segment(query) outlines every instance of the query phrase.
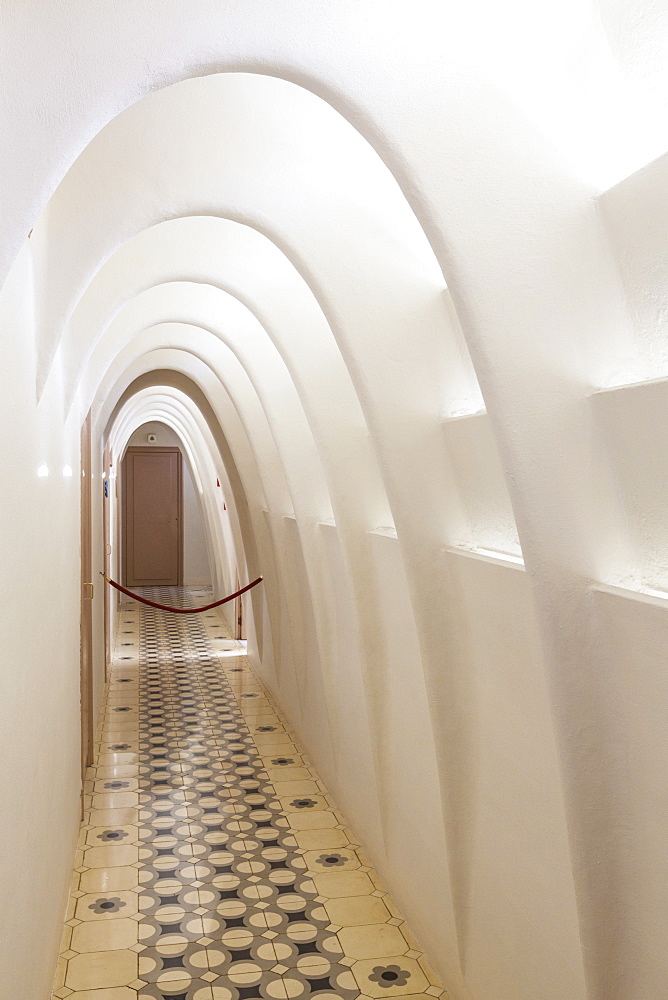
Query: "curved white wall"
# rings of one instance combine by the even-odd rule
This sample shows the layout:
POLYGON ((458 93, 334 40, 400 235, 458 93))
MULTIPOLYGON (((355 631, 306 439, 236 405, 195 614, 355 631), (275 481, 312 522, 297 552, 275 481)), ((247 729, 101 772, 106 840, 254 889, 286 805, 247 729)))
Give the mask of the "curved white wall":
MULTIPOLYGON (((9 670, 3 720, 20 758, 35 760, 33 792, 55 837, 51 869, 19 876, 25 916, 37 926, 42 962, 28 961, 13 924, 3 939, 13 993, 32 1000, 45 997, 76 817, 78 489, 60 470, 75 463, 79 424, 92 407, 97 488, 105 443, 117 454, 140 424, 159 419, 178 434, 202 483, 201 508, 216 594, 231 589, 234 570, 265 575, 264 590, 248 599, 249 649, 456 1000, 653 1000, 665 985, 666 890, 664 785, 668 769, 658 733, 667 698, 663 666, 668 561, 663 449, 666 161, 643 166, 666 150, 666 19, 654 3, 489 4, 304 4, 194 0, 185 22, 180 4, 146 2, 99 11, 25 4, 7 19, 3 123, 16 160, 2 166, 0 260, 6 272, 23 244, 0 299, 0 315, 10 348, 2 375, 9 491, 24 529, 38 519, 41 530, 24 545, 9 512, 0 522, 10 610, 0 622, 8 656, 26 664, 19 678, 9 670), (66 577, 56 618, 43 580, 55 564, 66 577), (35 750, 37 722, 15 729, 33 688, 36 714, 49 731, 35 750), (26 630, 25 607, 44 612, 44 628, 26 630), (41 69, 25 78, 25 38, 41 69), (41 878, 49 887, 49 905, 40 909, 41 878), (62 703, 46 697, 57 677, 62 703)), ((14 863, 0 868, 5 893, 18 891, 14 863)), ((95 502, 97 551, 102 552, 101 504, 95 502)), ((97 644, 97 699, 100 693, 103 646, 97 644)), ((14 782, 15 808, 32 813, 14 782)))

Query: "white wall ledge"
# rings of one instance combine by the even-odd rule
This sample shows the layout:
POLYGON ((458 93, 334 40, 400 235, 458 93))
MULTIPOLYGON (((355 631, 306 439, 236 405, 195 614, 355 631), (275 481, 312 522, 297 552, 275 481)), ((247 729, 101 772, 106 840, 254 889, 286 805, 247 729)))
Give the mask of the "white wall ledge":
POLYGON ((626 587, 615 585, 599 583, 594 583, 590 585, 590 590, 595 592, 608 594, 628 600, 636 601, 636 602, 664 608, 668 611, 668 591, 663 591, 647 587, 640 589, 633 589, 626 587))
POLYGON ((394 526, 379 526, 372 530, 370 534, 378 535, 386 537, 398 538, 396 530, 394 526))
POLYGON ((627 390, 640 389, 644 387, 655 386, 665 384, 668 388, 668 374, 657 378, 635 380, 604 387, 592 388, 588 390, 587 396, 592 398, 609 395, 627 390))
POLYGON ((449 415, 445 415, 442 419, 443 424, 446 425, 456 421, 469 420, 488 416, 485 408, 474 410, 469 412, 465 411, 449 415))
POLYGON ((451 554, 462 557, 470 558, 490 563, 496 565, 502 565, 517 570, 525 571, 525 566, 523 558, 517 555, 490 550, 481 547, 470 549, 457 546, 447 546, 446 551, 451 554))

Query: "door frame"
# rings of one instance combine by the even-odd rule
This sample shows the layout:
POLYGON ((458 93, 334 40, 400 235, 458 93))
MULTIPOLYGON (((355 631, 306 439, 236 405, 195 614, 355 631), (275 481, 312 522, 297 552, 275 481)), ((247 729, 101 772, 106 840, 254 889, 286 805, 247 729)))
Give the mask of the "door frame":
MULTIPOLYGON (((237 596, 234 601, 234 638, 237 640, 246 640, 246 635, 243 600, 243 596, 237 596)), ((239 575, 237 570, 236 577, 236 590, 240 589, 239 575)))
MULTIPOLYGON (((112 548, 110 542, 111 529, 109 512, 111 500, 111 491, 113 483, 111 474, 113 461, 113 456, 108 442, 104 449, 103 465, 104 469, 104 484, 102 494, 102 512, 104 551, 104 572, 106 577, 113 577, 113 571, 111 563, 112 548)), ((112 594, 117 593, 110 587, 105 587, 103 599, 104 632, 105 640, 105 684, 108 679, 108 672, 111 665, 112 655, 112 638, 111 634, 112 610, 112 594)))
POLYGON ((123 456, 121 471, 121 485, 122 501, 120 506, 121 512, 121 549, 123 556, 122 577, 124 584, 128 587, 128 517, 129 509, 128 500, 129 496, 128 457, 135 454, 173 453, 177 455, 177 586, 183 586, 184 552, 183 501, 183 457, 179 446, 129 446, 123 456))
POLYGON ((91 434, 92 418, 90 410, 81 428, 80 482, 81 516, 80 646, 80 700, 81 722, 81 772, 83 781, 87 769, 92 762, 94 737, 93 702, 93 623, 92 608, 94 592, 94 584, 92 580, 92 482, 91 434))

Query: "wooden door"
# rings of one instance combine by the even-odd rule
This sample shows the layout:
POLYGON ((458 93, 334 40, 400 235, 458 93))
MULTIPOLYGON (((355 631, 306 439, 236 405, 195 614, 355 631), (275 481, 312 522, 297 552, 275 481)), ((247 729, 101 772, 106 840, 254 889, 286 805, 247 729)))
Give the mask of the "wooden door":
MULTIPOLYGON (((234 602, 234 613, 235 617, 234 628, 234 638, 238 640, 246 640, 245 623, 243 605, 243 596, 238 596, 234 602)), ((236 590, 240 589, 239 577, 237 572, 236 579, 236 590)))
POLYGON ((81 585, 80 690, 81 712, 81 756, 82 778, 92 761, 94 731, 93 720, 92 606, 94 586, 92 579, 92 552, 91 537, 92 533, 91 510, 91 416, 90 411, 81 429, 81 585))
MULTIPOLYGON (((112 548, 110 540, 112 528, 110 514, 110 509, 112 502, 112 493, 115 487, 115 481, 112 477, 113 455, 111 449, 107 443, 104 452, 103 460, 104 470, 104 480, 102 493, 103 515, 104 561, 104 572, 106 577, 111 577, 115 575, 111 560, 112 548)), ((110 586, 104 586, 103 604, 105 645, 105 682, 107 681, 113 653, 112 644, 113 600, 117 592, 110 586)))
POLYGON ((122 483, 123 495, 124 576, 126 586, 169 586, 182 585, 182 488, 181 455, 178 448, 156 447, 129 447, 124 458, 122 483))

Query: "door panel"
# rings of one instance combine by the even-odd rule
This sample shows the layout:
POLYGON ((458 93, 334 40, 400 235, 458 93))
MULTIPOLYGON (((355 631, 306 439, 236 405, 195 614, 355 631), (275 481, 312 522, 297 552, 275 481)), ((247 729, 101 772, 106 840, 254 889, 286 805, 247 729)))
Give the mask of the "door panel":
MULTIPOLYGON (((111 532, 110 517, 109 513, 111 500, 111 491, 115 483, 111 476, 113 460, 113 456, 108 444, 103 455, 104 475, 105 479, 102 498, 103 510, 103 536, 105 545, 104 556, 104 573, 108 578, 114 575, 111 563, 111 546, 110 542, 111 532)), ((104 619, 105 649, 105 683, 108 678, 108 672, 111 662, 112 653, 111 640, 112 606, 113 596, 116 592, 110 587, 104 587, 103 607, 104 619)))
POLYGON ((91 416, 90 411, 81 429, 81 625, 80 648, 80 692, 81 714, 81 757, 82 779, 92 759, 94 729, 93 724, 92 634, 92 600, 93 594, 91 532, 91 416))
MULTIPOLYGON (((246 634, 243 601, 243 596, 238 596, 234 602, 234 638, 238 640, 244 640, 247 638, 246 634)), ((237 571, 236 578, 236 585, 235 590, 240 590, 239 576, 237 571)))
POLYGON ((180 450, 173 448, 129 448, 124 459, 123 481, 124 503, 125 581, 128 586, 180 585, 182 581, 181 458, 180 450))

